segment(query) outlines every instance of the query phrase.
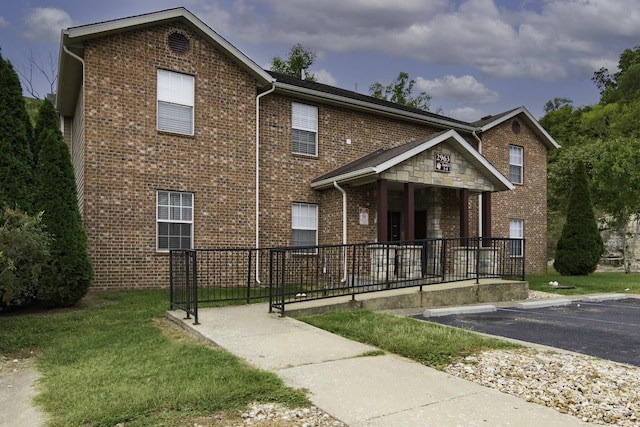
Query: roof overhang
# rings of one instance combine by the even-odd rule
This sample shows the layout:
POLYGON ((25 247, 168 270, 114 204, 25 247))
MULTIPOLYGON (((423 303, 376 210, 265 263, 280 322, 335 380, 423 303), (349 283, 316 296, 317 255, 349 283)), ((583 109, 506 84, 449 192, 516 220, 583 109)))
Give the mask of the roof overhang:
POLYGON ((480 154, 455 130, 449 130, 417 144, 407 144, 411 147, 390 158, 381 157, 380 162, 374 162, 360 168, 356 167, 343 173, 327 174, 311 182, 311 187, 318 190, 325 190, 333 187, 335 182, 340 185, 359 185, 377 180, 381 173, 415 156, 444 142, 450 143, 460 153, 475 167, 496 186, 496 191, 514 190, 514 185, 503 175, 485 158, 480 154))
POLYGON ((476 126, 462 124, 456 121, 449 121, 445 118, 431 117, 391 107, 384 106, 360 100, 285 83, 275 81, 276 93, 314 102, 319 102, 339 106, 401 120, 423 124, 428 124, 439 129, 455 129, 459 131, 471 133, 478 128, 476 126))
POLYGON ((83 73, 83 65, 77 58, 73 58, 66 50, 80 58, 84 58, 84 45, 86 41, 107 36, 154 26, 168 22, 179 22, 186 25, 226 53, 237 64, 246 71, 255 76, 258 87, 264 87, 272 84, 275 79, 243 53, 185 8, 180 7, 167 10, 88 25, 73 27, 62 30, 59 63, 59 77, 57 91, 57 109, 65 116, 72 115, 82 83, 83 73))
POLYGON ((557 149, 561 147, 555 140, 540 124, 525 107, 520 107, 500 116, 493 121, 491 121, 481 126, 477 131, 480 132, 484 132, 500 124, 517 116, 520 116, 533 130, 536 135, 543 140, 548 150, 557 149))

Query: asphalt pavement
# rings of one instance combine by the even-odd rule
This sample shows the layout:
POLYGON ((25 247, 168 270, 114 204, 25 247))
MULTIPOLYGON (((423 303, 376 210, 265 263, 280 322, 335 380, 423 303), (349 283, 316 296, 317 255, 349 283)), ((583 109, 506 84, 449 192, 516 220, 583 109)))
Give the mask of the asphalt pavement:
POLYGON ((545 302, 541 302, 536 305, 521 304, 510 307, 496 307, 495 311, 487 310, 482 313, 473 313, 451 310, 452 314, 431 316, 420 315, 415 318, 484 333, 553 347, 623 363, 640 366, 640 299, 623 296, 618 299, 607 299, 599 300, 592 296, 579 300, 547 300, 546 305, 558 302, 555 306, 544 306, 545 302))

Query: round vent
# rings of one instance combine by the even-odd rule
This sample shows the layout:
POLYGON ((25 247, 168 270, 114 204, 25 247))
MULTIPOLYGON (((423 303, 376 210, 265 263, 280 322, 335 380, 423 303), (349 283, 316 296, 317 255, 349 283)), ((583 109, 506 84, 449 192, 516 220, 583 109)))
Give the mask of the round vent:
POLYGON ((189 41, 187 37, 182 34, 178 33, 171 33, 168 38, 168 46, 174 53, 179 54, 186 54, 189 50, 189 41))

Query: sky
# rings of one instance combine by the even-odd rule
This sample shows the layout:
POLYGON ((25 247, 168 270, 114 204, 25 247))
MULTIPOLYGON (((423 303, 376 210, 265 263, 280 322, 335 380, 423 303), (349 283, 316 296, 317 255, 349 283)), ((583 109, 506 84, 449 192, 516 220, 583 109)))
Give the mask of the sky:
POLYGON ((598 89, 591 80, 593 73, 603 67, 616 73, 620 53, 640 45, 640 0, 182 0, 120 0, 98 1, 58 0, 16 0, 3 2, 0 8, 0 45, 2 57, 11 61, 16 71, 27 77, 40 97, 51 90, 50 77, 56 74, 61 29, 182 6, 186 8, 261 66, 268 69, 274 56, 286 58, 291 47, 298 42, 318 56, 310 70, 320 82, 366 94, 373 83, 389 84, 400 72, 406 72, 415 82, 414 90, 431 95, 431 111, 466 121, 475 121, 485 116, 524 106, 537 118, 544 116, 544 103, 555 98, 570 98, 575 107, 597 104, 599 97, 598 89))

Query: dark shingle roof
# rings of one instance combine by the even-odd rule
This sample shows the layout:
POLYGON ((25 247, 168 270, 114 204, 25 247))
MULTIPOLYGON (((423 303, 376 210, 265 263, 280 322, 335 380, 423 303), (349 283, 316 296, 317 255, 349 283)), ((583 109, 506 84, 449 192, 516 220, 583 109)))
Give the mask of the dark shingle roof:
POLYGON ((432 118, 447 121, 452 123, 452 125, 457 124, 469 127, 470 123, 414 108, 395 103, 385 100, 373 97, 359 93, 320 83, 304 80, 281 73, 265 70, 268 73, 279 82, 307 89, 369 103, 406 112, 422 115, 426 118, 432 118))

